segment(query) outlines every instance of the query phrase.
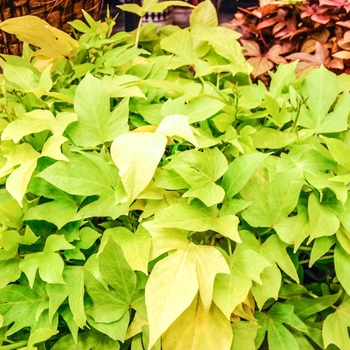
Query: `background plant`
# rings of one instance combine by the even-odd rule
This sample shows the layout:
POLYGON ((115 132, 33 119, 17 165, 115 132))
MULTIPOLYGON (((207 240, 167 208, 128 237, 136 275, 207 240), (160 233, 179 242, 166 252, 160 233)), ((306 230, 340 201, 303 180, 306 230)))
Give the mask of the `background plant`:
POLYGON ((312 0, 310 1, 282 1, 278 2, 268 1, 261 1, 259 7, 248 9, 241 9, 235 14, 234 18, 228 25, 242 34, 240 41, 245 49, 244 53, 248 60, 254 68, 253 73, 254 78, 260 75, 260 79, 269 79, 266 73, 270 70, 274 70, 278 64, 299 60, 296 70, 298 76, 305 76, 314 68, 323 65, 337 74, 348 73, 349 69, 350 49, 350 20, 349 16, 350 8, 349 2, 345 0, 312 0))
POLYGON ((338 76, 323 67, 298 80, 295 75, 296 63, 279 66, 269 85, 251 83, 249 78, 252 68, 246 61, 238 42, 239 34, 227 28, 217 26, 217 17, 212 4, 207 0, 193 9, 190 28, 183 29, 173 26, 159 28, 149 23, 136 32, 111 34, 114 20, 108 18, 106 23, 95 22, 86 14, 87 25, 77 20, 71 24, 79 33, 75 40, 34 17, 6 20, 0 27, 26 41, 22 57, 2 55, 1 125, 0 260, 0 349, 205 349, 348 349, 350 279, 347 273, 350 259, 349 234, 349 83, 347 74, 338 76))

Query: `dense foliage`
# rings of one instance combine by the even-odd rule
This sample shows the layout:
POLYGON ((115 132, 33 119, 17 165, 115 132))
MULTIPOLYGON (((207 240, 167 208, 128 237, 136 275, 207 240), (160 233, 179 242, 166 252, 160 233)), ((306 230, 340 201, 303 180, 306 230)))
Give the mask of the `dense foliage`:
MULTIPOLYGON (((95 22, 86 14, 89 25, 77 20, 71 24, 80 34, 74 39, 34 17, 7 20, 0 27, 25 41, 23 57, 2 56, 0 127, 1 131, 0 250, 0 349, 80 350, 142 349, 163 350, 349 349, 350 303, 350 214, 349 184, 350 180, 349 76, 335 74, 322 67, 299 79, 295 76, 296 63, 279 66, 268 87, 250 82, 251 67, 245 60, 236 32, 217 25, 217 17, 211 1, 205 0, 193 10, 189 29, 170 26, 158 28, 151 23, 139 27, 135 32, 111 34, 114 21, 109 18, 106 23, 95 22)), ((157 6, 156 0, 148 0, 143 6, 157 6)), ((135 11, 135 6, 123 8, 135 11)))
POLYGON ((240 41, 245 49, 245 55, 254 68, 253 73, 254 78, 260 76, 260 79, 269 80, 268 71, 275 69, 278 64, 299 60, 296 71, 299 76, 306 76, 314 68, 323 65, 337 74, 350 71, 350 2, 346 0, 303 0, 295 1, 283 0, 279 2, 268 0, 260 0, 260 6, 249 9, 242 9, 236 13, 234 18, 228 25, 242 34, 240 41))

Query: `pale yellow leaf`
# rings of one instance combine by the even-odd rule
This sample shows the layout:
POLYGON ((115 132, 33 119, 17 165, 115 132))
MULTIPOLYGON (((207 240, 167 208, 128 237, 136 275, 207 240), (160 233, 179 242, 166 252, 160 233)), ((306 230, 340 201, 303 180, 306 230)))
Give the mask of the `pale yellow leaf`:
POLYGON ((190 142, 195 146, 198 147, 198 143, 194 135, 189 123, 189 117, 182 115, 177 114, 168 116, 161 121, 156 131, 156 132, 164 134, 170 137, 174 136, 178 136, 190 142))
POLYGON ((117 227, 108 229, 104 232, 103 243, 101 241, 101 247, 105 247, 105 242, 108 241, 109 234, 114 240, 122 249, 126 260, 132 269, 141 271, 148 275, 148 265, 150 252, 151 242, 151 237, 147 230, 140 225, 136 232, 134 233, 123 227, 117 227))
POLYGON ((16 168, 11 174, 8 178, 6 184, 6 188, 12 196, 19 204, 22 208, 22 201, 27 189, 28 184, 37 165, 37 159, 21 164, 20 167, 16 168))
POLYGON ((63 143, 67 141, 67 140, 68 139, 61 135, 52 135, 45 143, 42 150, 41 155, 41 156, 45 156, 58 160, 67 161, 68 163, 69 159, 61 152, 61 147, 63 143))
POLYGON ((191 243, 190 248, 191 258, 196 265, 199 287, 200 297, 202 301, 205 310, 209 310, 211 303, 212 305, 214 282, 215 278, 218 273, 222 273, 229 274, 230 270, 224 258, 220 252, 215 248, 210 246, 198 245, 191 243))
POLYGON ((135 133, 128 133, 118 136, 113 142, 111 148, 111 155, 114 162, 118 168, 120 177, 128 197, 129 202, 132 202, 147 186, 150 182, 164 153, 167 142, 167 136, 158 133, 142 132, 137 132, 135 133))
POLYGON ((161 260, 156 264, 151 273, 146 286, 145 297, 149 324, 150 334, 149 345, 148 349, 150 349, 160 337, 169 327, 191 304, 198 290, 198 282, 197 278, 196 267, 191 258, 189 251, 189 243, 187 249, 178 251, 161 260))
POLYGON ((223 314, 217 306, 213 303, 208 311, 205 309, 199 297, 197 296, 189 307, 176 320, 165 333, 162 338, 162 350, 202 350, 206 349, 215 350, 229 350, 233 339, 233 334, 230 322, 223 314))
POLYGON ((45 21, 36 16, 24 16, 20 17, 15 17, 5 21, 0 24, 0 28, 6 32, 17 36, 20 40, 38 47, 41 49, 34 54, 50 57, 56 57, 61 59, 65 57, 69 57, 74 49, 78 47, 79 43, 66 33, 56 28, 51 26, 45 21))

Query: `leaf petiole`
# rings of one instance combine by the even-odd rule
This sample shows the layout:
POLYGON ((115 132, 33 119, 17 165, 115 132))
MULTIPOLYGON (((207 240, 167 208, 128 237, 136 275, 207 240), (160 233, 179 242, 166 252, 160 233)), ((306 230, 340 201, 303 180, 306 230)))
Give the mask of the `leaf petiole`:
POLYGON ((19 349, 27 345, 28 342, 26 341, 22 341, 17 343, 6 345, 0 346, 0 350, 12 350, 19 349))

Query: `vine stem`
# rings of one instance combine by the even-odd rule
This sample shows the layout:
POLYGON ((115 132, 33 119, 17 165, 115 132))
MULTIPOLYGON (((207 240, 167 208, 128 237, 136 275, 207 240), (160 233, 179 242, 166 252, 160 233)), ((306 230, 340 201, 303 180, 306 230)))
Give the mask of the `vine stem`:
POLYGON ((135 41, 135 48, 137 48, 138 47, 140 35, 142 23, 142 17, 140 17, 140 18, 137 29, 135 41))
POLYGON ((230 257, 232 254, 231 240, 228 238, 227 237, 228 250, 230 257))
POLYGON ((21 342, 20 342, 12 344, 0 346, 0 350, 12 350, 19 349, 26 345, 27 345, 28 342, 27 341, 23 341, 21 342))
MULTIPOLYGON (((330 256, 324 256, 318 259, 317 261, 330 259, 335 257, 332 255, 328 255, 330 256)), ((303 260, 299 261, 299 264, 305 264, 309 262, 311 260, 309 259, 305 259, 307 260, 303 260)))

